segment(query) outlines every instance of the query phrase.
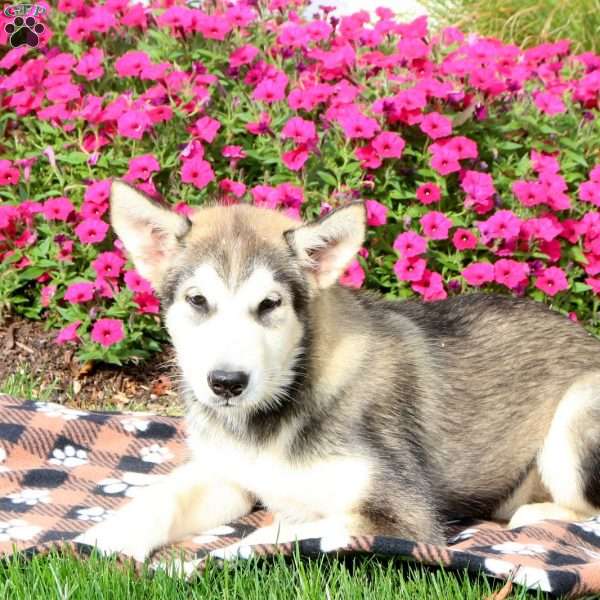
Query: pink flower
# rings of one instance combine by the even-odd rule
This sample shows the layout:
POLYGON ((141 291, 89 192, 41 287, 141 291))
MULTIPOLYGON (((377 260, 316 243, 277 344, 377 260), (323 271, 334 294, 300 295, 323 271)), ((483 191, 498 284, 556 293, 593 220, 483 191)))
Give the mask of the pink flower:
POLYGON ((440 240, 447 239, 449 230, 453 222, 442 213, 437 211, 432 211, 421 217, 420 222, 426 236, 434 240, 440 240))
POLYGON ((64 295, 64 299, 71 303, 81 303, 89 301, 94 297, 94 283, 83 282, 81 283, 71 284, 67 289, 64 295))
POLYGON ((579 197, 582 202, 588 202, 596 206, 600 207, 600 183, 593 181, 587 181, 580 184, 578 192, 579 197))
POLYGON ((130 270, 125 272, 124 276, 124 280, 128 288, 132 291, 142 293, 148 293, 152 291, 150 283, 144 278, 135 270, 130 270))
POLYGON ((375 200, 366 200, 365 203, 367 211, 367 224, 370 226, 378 226, 385 225, 387 221, 387 214, 388 210, 387 207, 380 203, 375 200))
POLYGON ((41 305, 44 307, 48 307, 52 298, 53 298, 56 292, 57 288, 55 285, 47 285, 42 288, 41 293, 41 305))
POLYGON ((345 270, 339 280, 339 283, 344 286, 358 289, 363 285, 365 278, 365 272, 357 259, 353 259, 349 266, 345 270))
POLYGON ((434 203, 439 201, 441 197, 441 191, 438 185, 434 183, 428 182, 419 186, 416 191, 416 197, 421 203, 426 205, 434 203))
POLYGON ((270 104, 281 100, 285 98, 285 90, 287 83, 287 77, 285 81, 279 80, 266 79, 257 85, 252 95, 253 99, 270 104))
POLYGON ((19 181, 20 174, 18 169, 12 166, 11 162, 8 160, 0 160, 0 185, 16 185, 19 181))
POLYGON ((235 197, 240 198, 245 194, 246 189, 246 185, 240 182, 225 178, 219 182, 219 189, 226 193, 233 194, 235 197))
POLYGON ((246 158, 247 154, 243 147, 238 145, 230 145, 223 147, 221 154, 227 158, 237 159, 241 159, 246 158))
POLYGON ((410 231, 399 234, 396 238, 393 245, 393 248, 398 251, 401 256, 405 258, 408 258, 420 255, 427 251, 427 240, 415 232, 410 231))
POLYGON ((231 53, 229 57, 229 63, 230 67, 235 68, 251 63, 258 54, 259 53, 259 49, 252 45, 245 45, 238 48, 231 53))
POLYGON ((587 277, 584 282, 592 289, 595 294, 600 296, 600 278, 587 277))
POLYGON ((204 116, 197 120, 191 128, 192 133, 207 143, 212 143, 216 137, 221 125, 219 121, 210 117, 204 116))
POLYGON ((569 285, 564 271, 558 267, 550 267, 545 269, 541 275, 536 278, 535 287, 545 292, 549 296, 553 296, 560 292, 568 289, 569 285))
POLYGON ((448 147, 443 147, 434 152, 430 161, 431 166, 438 174, 445 176, 453 172, 459 171, 461 167, 458 161, 458 156, 455 151, 448 147))
POLYGON ((478 150, 476 142, 464 136, 455 136, 449 140, 447 145, 450 150, 456 153, 458 159, 474 159, 478 157, 478 150))
POLYGON ((513 193, 522 204, 527 207, 530 207, 544 203, 544 193, 541 184, 538 182, 522 181, 514 181, 511 187, 513 193))
POLYGON ((452 132, 452 121, 448 118, 436 112, 431 112, 424 116, 420 124, 420 129, 432 139, 436 139, 449 136, 452 132))
POLYGON ((485 222, 487 227, 486 232, 486 236, 493 239, 500 239, 508 241, 515 239, 519 234, 522 222, 511 210, 500 210, 495 213, 485 222))
POLYGON ((76 341, 78 340, 77 329, 81 324, 81 321, 78 320, 61 329, 55 339, 56 344, 63 344, 67 342, 76 341))
POLYGON ((143 112, 139 110, 128 110, 117 119, 117 128, 119 135, 133 139, 141 139, 146 131, 153 124, 146 112, 143 112))
POLYGON ((305 120, 299 117, 293 117, 286 123, 282 130, 281 137, 285 139, 291 139, 300 144, 308 144, 314 141, 317 137, 315 124, 311 121, 305 120))
POLYGON ((390 158, 401 158, 405 146, 405 142, 397 133, 391 132, 383 132, 379 134, 372 140, 371 144, 381 159, 390 158))
POLYGON ((494 281, 495 277, 495 273, 494 264, 479 262, 470 263, 465 269, 462 270, 461 274, 465 279, 469 285, 478 287, 483 285, 486 283, 494 281))
POLYGON ((185 161, 185 162, 181 171, 181 178, 183 182, 192 184, 199 189, 202 189, 215 179, 215 175, 210 163, 202 159, 193 159, 185 161))
POLYGON ((141 314, 158 314, 160 311, 160 303, 158 298, 151 292, 142 292, 134 294, 133 300, 138 306, 138 312, 141 314))
POLYGON ((96 321, 92 327, 91 336, 92 341, 99 343, 103 346, 108 347, 121 341, 124 337, 124 328, 123 323, 120 319, 103 318, 96 321))
POLYGON ((492 196, 496 193, 492 177, 488 174, 471 170, 467 170, 462 178, 461 185, 462 189, 475 201, 483 201, 492 196))
POLYGON ((416 292, 423 296, 423 300, 428 302, 442 300, 447 297, 447 293, 444 288, 442 276, 438 273, 426 269, 421 280, 412 283, 411 288, 416 292))
POLYGON ((132 50, 127 52, 115 61, 115 69, 120 77, 139 77, 142 70, 150 64, 150 58, 145 52, 132 50))
POLYGON ((84 197, 84 202, 92 202, 98 204, 103 204, 108 202, 110 196, 111 180, 107 179, 96 181, 88 185, 85 192, 84 197))
POLYGON ((560 97, 548 92, 537 92, 534 96, 534 103, 540 110, 542 112, 549 115, 554 115, 562 113, 566 111, 566 107, 561 97, 560 97))
POLYGON ((51 220, 66 221, 71 213, 74 211, 74 206, 67 197, 60 197, 58 198, 52 198, 46 201, 44 204, 42 212, 47 220, 51 220))
POLYGON ((89 218, 83 220, 75 229, 76 234, 82 243, 90 243, 95 244, 103 241, 105 238, 109 228, 109 225, 102 220, 95 218, 89 218))
POLYGON ((128 170, 125 177, 129 180, 133 181, 138 180, 144 181, 148 180, 152 173, 160 170, 160 166, 156 158, 153 154, 146 154, 131 159, 128 166, 128 170))
POLYGON ((103 279, 111 278, 115 278, 119 276, 122 268, 126 261, 118 254, 114 252, 101 252, 98 256, 91 264, 92 268, 96 271, 97 276, 103 279))
POLYGON ((246 124, 246 129, 254 135, 262 135, 270 133, 270 127, 271 119, 270 115, 266 112, 262 112, 258 122, 251 122, 246 124))
POLYGON ((454 232, 452 239, 453 244, 457 250, 461 251, 469 249, 473 249, 477 247, 478 240, 476 236, 470 231, 466 229, 460 228, 454 232))
POLYGON ((104 54, 102 49, 92 47, 86 54, 84 54, 81 58, 75 69, 75 72, 89 81, 95 80, 103 76, 104 72, 104 69, 102 65, 104 61, 104 54))
POLYGON ((306 145, 301 145, 290 151, 282 153, 282 161, 287 168, 294 171, 300 170, 305 164, 309 157, 309 153, 306 145))
POLYGON ((369 139, 373 137, 379 129, 379 124, 373 119, 360 114, 352 114, 350 115, 341 117, 339 120, 345 134, 348 139, 369 139))
POLYGON ((414 256, 399 259, 394 265, 394 271, 399 280, 404 281, 411 281, 415 282, 421 280, 425 271, 426 265, 426 261, 420 257, 414 256))
POLYGON ((511 289, 514 289, 527 282, 529 272, 529 267, 526 263, 522 263, 511 259, 499 259, 494 265, 495 282, 502 284, 511 289))

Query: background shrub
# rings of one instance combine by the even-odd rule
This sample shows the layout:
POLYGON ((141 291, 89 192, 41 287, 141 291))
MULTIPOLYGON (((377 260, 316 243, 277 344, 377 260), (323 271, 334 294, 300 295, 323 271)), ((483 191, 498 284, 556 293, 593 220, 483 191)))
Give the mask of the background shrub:
POLYGON ((49 11, 40 47, 11 49, 0 61, 0 308, 58 328, 57 343, 76 343, 79 358, 117 363, 150 355, 165 340, 156 296, 127 262, 106 221, 111 177, 123 177, 158 200, 183 213, 213 197, 225 204, 249 202, 311 219, 347 202, 363 198, 368 204, 370 230, 365 246, 340 281, 346 286, 375 288, 393 298, 421 297, 428 302, 479 289, 524 295, 546 302, 598 334, 598 294, 600 290, 600 187, 598 107, 600 56, 572 52, 568 40, 524 50, 493 39, 464 35, 453 27, 431 35, 425 18, 401 24, 384 8, 373 27, 364 12, 342 19, 301 20, 298 3, 276 0, 250 5, 242 2, 207 13, 172 2, 147 8, 121 0, 107 0, 102 6, 79 0, 61 0, 49 11))

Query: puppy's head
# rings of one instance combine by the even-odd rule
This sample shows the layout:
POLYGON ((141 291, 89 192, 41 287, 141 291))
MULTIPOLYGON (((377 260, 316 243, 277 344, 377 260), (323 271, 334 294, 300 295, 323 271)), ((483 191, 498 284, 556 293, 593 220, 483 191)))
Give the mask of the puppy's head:
POLYGON ((252 412, 276 407, 287 399, 301 367, 297 361, 303 353, 311 303, 321 291, 332 286, 359 249, 364 239, 366 223, 365 207, 361 204, 354 204, 340 209, 313 223, 301 224, 275 211, 245 205, 199 208, 189 219, 159 206, 141 193, 121 181, 114 181, 111 192, 111 222, 140 274, 148 279, 162 299, 167 327, 175 347, 185 383, 195 401, 217 412, 252 412))

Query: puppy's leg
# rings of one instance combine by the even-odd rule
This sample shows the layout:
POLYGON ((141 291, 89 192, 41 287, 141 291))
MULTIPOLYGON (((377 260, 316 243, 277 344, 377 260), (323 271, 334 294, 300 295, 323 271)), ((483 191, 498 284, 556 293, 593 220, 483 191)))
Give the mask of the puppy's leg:
POLYGON ((178 468, 160 482, 145 489, 112 517, 82 534, 75 541, 97 546, 104 553, 121 552, 142 561, 153 549, 193 533, 212 528, 246 514, 253 507, 253 500, 249 494, 235 485, 225 482, 209 481, 202 477, 202 464, 189 463, 178 468))
POLYGON ((552 499, 552 503, 531 504, 519 507, 511 519, 510 526, 523 525, 545 519, 577 520, 600 513, 600 374, 591 374, 575 382, 567 391, 558 406, 538 459, 538 467, 542 483, 552 499))

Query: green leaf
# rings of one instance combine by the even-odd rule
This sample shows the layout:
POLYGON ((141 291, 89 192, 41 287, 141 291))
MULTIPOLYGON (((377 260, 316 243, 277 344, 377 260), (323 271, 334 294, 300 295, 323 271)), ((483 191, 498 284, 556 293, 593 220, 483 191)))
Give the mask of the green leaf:
POLYGON ((317 174, 321 180, 333 187, 337 187, 338 183, 335 177, 330 173, 326 171, 317 171, 317 174))

